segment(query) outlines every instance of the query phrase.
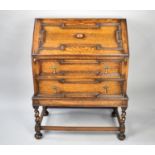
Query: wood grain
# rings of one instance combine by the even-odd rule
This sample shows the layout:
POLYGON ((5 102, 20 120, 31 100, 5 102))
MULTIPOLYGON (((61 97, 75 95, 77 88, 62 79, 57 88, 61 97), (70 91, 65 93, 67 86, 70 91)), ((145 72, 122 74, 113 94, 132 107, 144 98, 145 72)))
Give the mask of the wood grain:
POLYGON ((119 131, 118 139, 125 140, 125 126, 126 110, 128 105, 127 88, 128 71, 129 61, 129 53, 127 29, 126 19, 50 19, 46 19, 36 19, 34 28, 32 48, 32 67, 34 90, 34 94, 32 98, 32 101, 35 113, 35 123, 36 121, 35 130, 36 132, 35 137, 39 140, 42 136, 40 130, 79 131, 119 131), (41 122, 44 116, 48 115, 47 107, 52 107, 59 108, 63 107, 67 108, 105 108, 109 107, 114 109, 113 116, 117 116, 119 127, 74 127, 52 126, 41 126, 41 122), (40 114, 38 109, 41 105, 44 111, 40 114), (121 114, 120 116, 117 109, 121 106, 121 114))

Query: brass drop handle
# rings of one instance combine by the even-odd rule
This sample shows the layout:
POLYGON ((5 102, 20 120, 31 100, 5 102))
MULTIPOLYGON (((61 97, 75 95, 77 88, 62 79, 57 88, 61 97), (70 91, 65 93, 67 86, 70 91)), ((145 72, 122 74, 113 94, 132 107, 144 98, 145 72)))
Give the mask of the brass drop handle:
POLYGON ((104 66, 104 73, 107 74, 110 67, 108 66, 104 66))
POLYGON ((108 91, 109 87, 108 86, 104 86, 103 89, 104 89, 104 93, 107 94, 108 94, 108 91))
POLYGON ((81 39, 85 37, 85 34, 81 33, 78 33, 74 36, 78 39, 81 39))
POLYGON ((57 93, 57 87, 56 86, 52 86, 52 89, 54 93, 57 93))
POLYGON ((54 65, 50 67, 53 71, 53 74, 57 74, 56 73, 57 66, 54 65))

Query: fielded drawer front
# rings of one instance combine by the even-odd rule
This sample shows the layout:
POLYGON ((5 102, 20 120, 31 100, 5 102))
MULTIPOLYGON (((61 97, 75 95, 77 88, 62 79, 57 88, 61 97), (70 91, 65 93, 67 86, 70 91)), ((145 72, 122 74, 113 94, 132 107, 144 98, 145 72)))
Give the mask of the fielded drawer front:
POLYGON ((44 38, 42 46, 44 48, 56 48, 60 47, 61 44, 65 45, 70 44, 70 46, 74 44, 92 44, 96 43, 101 45, 102 47, 103 45, 107 48, 117 48, 118 46, 117 40, 120 36, 119 31, 117 27, 117 25, 113 25, 103 26, 97 27, 95 24, 93 28, 91 25, 86 26, 85 28, 81 26, 73 27, 71 24, 70 26, 66 25, 65 27, 53 25, 45 25, 43 30, 42 37, 44 38), (95 39, 98 38, 97 40, 95 39), (53 45, 55 46, 50 46, 53 45))
POLYGON ((62 80, 62 81, 58 79, 59 80, 41 80, 39 83, 39 90, 40 94, 59 94, 67 92, 72 93, 83 93, 87 92, 92 93, 98 93, 106 95, 121 95, 122 93, 121 87, 121 82, 115 81, 99 81, 96 79, 90 79, 92 80, 87 79, 77 80, 79 79, 69 80, 71 79, 62 80))
POLYGON ((33 102, 33 106, 35 110, 36 123, 35 128, 36 133, 35 136, 38 139, 42 137, 41 130, 78 130, 83 131, 87 130, 92 131, 95 129, 95 131, 119 131, 119 139, 122 140, 125 138, 125 116, 128 103, 128 99, 126 91, 127 89, 128 65, 129 52, 128 47, 127 31, 126 20, 124 19, 36 19, 33 36, 32 55, 32 64, 34 88, 33 102), (83 108, 89 107, 90 108, 96 107, 101 108, 108 107, 113 109, 112 116, 117 116, 119 123, 119 127, 72 127, 50 126, 41 126, 42 117, 48 115, 47 107, 70 107, 74 108, 79 107, 83 108), (39 106, 44 107, 41 115, 38 110, 39 106), (121 108, 121 115, 119 115, 118 108, 121 108))
POLYGON ((99 60, 101 61, 93 60, 48 60, 44 60, 40 62, 40 71, 39 71, 41 75, 49 75, 53 76, 57 75, 68 76, 72 76, 77 77, 81 75, 82 76, 87 76, 85 77, 92 76, 99 76, 107 78, 120 78, 122 74, 122 68, 123 66, 121 61, 119 60, 111 62, 112 61, 107 61, 99 60))

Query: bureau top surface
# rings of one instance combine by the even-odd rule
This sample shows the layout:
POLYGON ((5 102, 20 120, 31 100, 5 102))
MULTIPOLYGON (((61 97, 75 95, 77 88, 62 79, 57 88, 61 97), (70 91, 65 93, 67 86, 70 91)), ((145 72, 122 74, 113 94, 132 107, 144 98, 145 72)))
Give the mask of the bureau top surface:
POLYGON ((127 27, 125 19, 36 19, 35 22, 33 37, 32 55, 69 55, 93 55, 114 56, 128 56, 129 51, 128 50, 128 46, 127 27))

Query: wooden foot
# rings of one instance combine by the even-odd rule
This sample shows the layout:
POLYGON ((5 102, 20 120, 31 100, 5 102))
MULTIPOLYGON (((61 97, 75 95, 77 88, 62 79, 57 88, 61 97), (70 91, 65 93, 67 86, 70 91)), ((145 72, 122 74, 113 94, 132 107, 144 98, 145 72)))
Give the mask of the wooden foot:
POLYGON ((47 112, 47 107, 43 107, 43 116, 48 116, 49 114, 48 110, 47 112))
POLYGON ((35 132, 36 130, 35 137, 36 139, 40 139, 42 137, 42 133, 40 132, 41 128, 41 124, 40 126, 41 122, 39 114, 39 109, 38 111, 39 106, 34 106, 35 118, 35 124, 36 122, 35 127, 35 132))
POLYGON ((114 108, 112 113, 111 116, 113 117, 117 117, 117 108, 114 108))
POLYGON ((125 125, 126 115, 126 111, 127 107, 121 107, 122 111, 120 121, 120 134, 119 132, 118 137, 120 140, 124 140, 126 136, 125 135, 125 125))
POLYGON ((121 133, 119 133, 118 136, 119 140, 124 140, 126 138, 125 134, 121 133))
POLYGON ((34 135, 36 139, 41 139, 42 137, 42 133, 35 133, 35 135, 34 135))

